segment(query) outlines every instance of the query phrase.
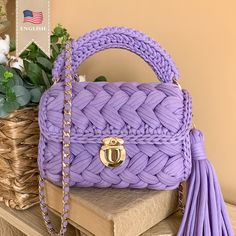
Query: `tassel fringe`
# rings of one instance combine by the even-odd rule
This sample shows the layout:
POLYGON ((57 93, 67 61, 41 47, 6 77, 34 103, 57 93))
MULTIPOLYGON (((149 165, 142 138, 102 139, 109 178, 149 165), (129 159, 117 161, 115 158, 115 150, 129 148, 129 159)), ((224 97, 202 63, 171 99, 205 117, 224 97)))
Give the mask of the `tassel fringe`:
POLYGON ((232 236, 234 235, 226 209, 225 205, 218 181, 215 171, 209 160, 206 159, 203 134, 198 129, 192 129, 190 135, 191 144, 192 162, 192 172, 188 182, 187 200, 186 202, 185 211, 181 225, 177 236, 232 236))

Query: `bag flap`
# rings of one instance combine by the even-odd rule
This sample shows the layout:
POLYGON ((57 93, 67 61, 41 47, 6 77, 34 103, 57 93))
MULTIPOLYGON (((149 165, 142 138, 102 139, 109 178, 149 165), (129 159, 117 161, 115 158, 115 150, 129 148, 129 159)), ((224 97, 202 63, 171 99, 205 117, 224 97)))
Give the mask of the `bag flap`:
MULTIPOLYGON (((181 90, 177 85, 170 83, 130 83, 82 82, 73 82, 72 117, 71 138, 71 142, 86 143, 100 143, 104 137, 110 137, 115 136, 124 138, 125 142, 143 144, 154 143, 158 144, 165 143, 175 143, 185 138, 189 131, 191 123, 192 113, 191 98, 189 94, 186 90, 181 90)), ((62 140, 63 117, 64 99, 64 83, 57 83, 44 93, 41 99, 39 110, 39 119, 40 129, 45 138, 58 142, 62 140)))

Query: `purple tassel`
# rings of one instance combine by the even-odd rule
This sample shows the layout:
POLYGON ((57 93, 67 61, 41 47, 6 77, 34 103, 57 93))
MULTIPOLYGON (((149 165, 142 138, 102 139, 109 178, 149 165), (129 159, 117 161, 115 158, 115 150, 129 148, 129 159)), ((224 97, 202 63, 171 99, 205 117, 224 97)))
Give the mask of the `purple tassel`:
POLYGON ((192 172, 190 177, 188 181, 188 186, 187 199, 184 216, 177 236, 232 236, 234 235, 226 209, 216 174, 213 167, 209 161, 206 157, 203 134, 198 129, 192 129, 190 133, 192 161, 192 172))

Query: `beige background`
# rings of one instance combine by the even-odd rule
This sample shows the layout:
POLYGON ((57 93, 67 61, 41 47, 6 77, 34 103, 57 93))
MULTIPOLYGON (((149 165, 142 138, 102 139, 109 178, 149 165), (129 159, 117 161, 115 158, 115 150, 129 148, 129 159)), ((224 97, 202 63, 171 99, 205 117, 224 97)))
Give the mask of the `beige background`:
POLYGON ((7 3, 7 17, 10 22, 10 27, 8 28, 8 32, 6 33, 9 33, 12 38, 13 34, 14 36, 16 32, 16 24, 15 15, 16 11, 15 13, 16 4, 15 0, 8 0, 7 3))
MULTIPOLYGON (((184 0, 167 1, 149 0, 121 0, 117 1, 111 0, 89 0, 85 1, 79 0, 52 0, 52 27, 61 22, 75 38, 93 29, 108 26, 127 26, 141 30, 156 40, 166 49, 170 52, 177 64, 181 73, 181 85, 190 91, 193 97, 194 111, 194 118, 196 125, 204 131, 206 138, 207 152, 216 169, 221 183, 225 198, 229 202, 236 204, 236 76, 236 16, 235 12, 236 4, 234 0, 217 1, 211 0, 188 1, 184 0)), ((79 72, 85 74, 91 80, 97 76, 103 74, 111 81, 125 80, 129 81, 133 80, 146 82, 155 81, 155 76, 149 67, 138 57, 125 51, 110 50, 94 56, 85 62, 79 72)))

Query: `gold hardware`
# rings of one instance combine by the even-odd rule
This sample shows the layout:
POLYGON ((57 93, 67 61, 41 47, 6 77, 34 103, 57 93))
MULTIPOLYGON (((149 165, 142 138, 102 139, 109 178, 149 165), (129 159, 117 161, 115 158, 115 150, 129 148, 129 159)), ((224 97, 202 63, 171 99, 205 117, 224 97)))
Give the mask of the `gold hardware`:
POLYGON ((64 138, 65 137, 70 137, 70 132, 63 131, 64 138))
POLYGON ((66 91, 65 92, 66 95, 71 95, 72 97, 72 91, 70 90, 68 90, 66 91))
POLYGON ((71 106, 72 104, 72 102, 70 98, 69 100, 65 100, 65 105, 67 105, 71 106))
POLYGON ((56 77, 54 80, 53 84, 55 84, 59 82, 60 81, 60 77, 56 77))
POLYGON ((196 126, 193 120, 192 122, 192 129, 196 129, 196 126))
POLYGON ((182 89, 182 88, 180 84, 175 77, 174 79, 173 77, 173 83, 177 85, 178 86, 181 91, 182 89))
POLYGON ((125 161, 126 155, 126 151, 123 144, 124 144, 124 140, 122 138, 116 137, 108 137, 103 139, 103 145, 100 150, 100 158, 102 162, 105 166, 112 167, 116 167, 120 165, 125 161))
POLYGON ((72 78, 71 74, 66 74, 66 76, 65 74, 66 78, 71 79, 72 79, 72 78))
POLYGON ((73 86, 72 85, 72 82, 66 82, 65 85, 69 87, 73 86))
POLYGON ((193 119, 194 118, 194 114, 192 114, 192 129, 196 129, 196 125, 193 119))
POLYGON ((64 173, 63 176, 65 177, 69 177, 69 174, 68 173, 64 173))
POLYGON ((70 143, 65 143, 64 146, 64 148, 66 148, 70 147, 70 143))
POLYGON ((63 163, 63 167, 66 168, 67 168, 71 165, 68 163, 63 163))
POLYGON ((185 207, 184 204, 184 187, 182 182, 181 182, 178 189, 178 209, 183 216, 184 214, 185 207))
POLYGON ((71 121, 69 120, 64 120, 64 125, 67 126, 71 125, 71 121))
MULTIPOLYGON (((42 210, 42 213, 45 224, 47 227, 49 233, 50 231, 50 235, 59 236, 65 235, 64 234, 68 220, 68 217, 64 217, 65 214, 68 214, 68 208, 69 204, 68 201, 68 197, 69 193, 67 189, 69 188, 70 184, 69 185, 70 173, 66 169, 71 165, 67 162, 71 155, 66 153, 66 148, 70 148, 70 142, 65 141, 65 138, 70 138, 71 133, 69 132, 71 131, 66 131, 67 126, 71 126, 71 119, 69 118, 68 120, 64 120, 63 133, 63 139, 62 162, 62 177, 63 207, 61 215, 61 222, 60 231, 57 233, 54 228, 49 218, 48 211, 48 209, 45 203, 45 194, 44 187, 45 183, 44 179, 40 176, 39 192, 40 206, 42 210)), ((65 76, 69 79, 67 86, 69 86, 68 90, 64 92, 66 93, 65 94, 70 96, 69 100, 66 96, 64 102, 69 105, 69 109, 67 110, 66 111, 64 107, 64 114, 69 114, 67 115, 71 116, 71 111, 72 83, 72 76, 70 74, 65 76)), ((66 48, 67 55, 66 53, 67 59, 68 59, 70 64, 68 69, 71 70, 72 56, 72 46, 70 41, 70 49, 66 48)), ((60 78, 58 78, 60 77, 56 78, 55 83, 59 82, 60 78)))
MULTIPOLYGON (((70 157, 70 154, 69 153, 65 153, 64 152, 63 157, 66 158, 70 157)), ((65 148, 65 145, 64 146, 65 148)))
POLYGON ((71 110, 65 110, 64 113, 66 115, 71 115, 71 110))

